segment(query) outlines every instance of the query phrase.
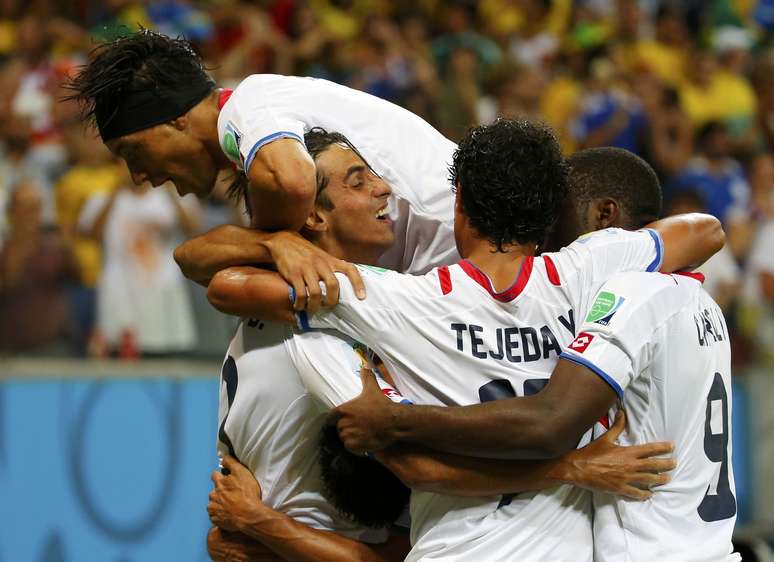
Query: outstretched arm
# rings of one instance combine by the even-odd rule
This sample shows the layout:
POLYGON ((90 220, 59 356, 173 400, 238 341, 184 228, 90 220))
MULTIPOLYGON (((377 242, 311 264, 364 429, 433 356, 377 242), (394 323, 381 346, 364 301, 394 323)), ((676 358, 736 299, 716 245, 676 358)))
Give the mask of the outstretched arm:
POLYGON ((383 545, 370 545, 329 532, 312 528, 266 506, 262 503, 260 486, 251 473, 235 459, 226 456, 223 460, 223 467, 229 470, 228 476, 214 471, 212 478, 215 485, 207 509, 213 524, 226 531, 236 531, 258 541, 286 560, 294 562, 395 562, 403 560, 408 550, 406 542, 402 537, 393 537, 383 545))
POLYGON ((580 438, 616 401, 616 392, 595 373, 576 363, 560 359, 547 385, 540 393, 532 396, 498 400, 476 405, 443 407, 416 405, 389 404, 374 392, 364 393, 356 399, 334 409, 341 437, 349 449, 356 451, 378 451, 398 441, 419 443, 440 451, 487 458, 553 458, 574 449, 580 438))
MULTIPOLYGON (((301 298, 300 305, 306 306, 307 292, 310 297, 310 305, 321 302, 326 306, 333 306, 338 302, 339 284, 334 272, 344 273, 356 289, 363 290, 363 284, 357 269, 352 264, 334 257, 312 244, 295 232, 284 231, 269 233, 232 225, 221 225, 202 235, 191 239, 176 248, 174 257, 185 276, 205 287, 209 286, 217 273, 234 266, 274 265, 280 274, 301 298), (320 282, 326 286, 326 298, 322 297, 320 282)), ((250 316, 239 312, 233 302, 234 315, 250 316)))
POLYGON ((652 443, 630 447, 616 446, 616 440, 625 427, 625 414, 620 410, 615 423, 603 436, 581 449, 571 451, 556 459, 529 461, 483 459, 433 451, 416 445, 397 444, 375 454, 376 458, 399 477, 405 485, 413 489, 449 495, 466 496, 486 496, 540 490, 563 484, 569 484, 595 491, 601 491, 643 500, 651 496, 650 488, 668 483, 668 476, 664 472, 674 469, 675 463, 672 459, 653 458, 671 452, 673 446, 668 443, 652 443))

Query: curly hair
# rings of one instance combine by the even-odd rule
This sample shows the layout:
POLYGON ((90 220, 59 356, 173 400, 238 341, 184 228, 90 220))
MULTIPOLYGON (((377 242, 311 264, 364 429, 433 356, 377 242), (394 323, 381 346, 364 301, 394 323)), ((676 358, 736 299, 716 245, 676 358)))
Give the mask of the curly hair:
POLYGON ((336 425, 327 424, 322 427, 320 438, 320 453, 319 460, 323 485, 323 494, 341 514, 353 521, 364 526, 377 528, 392 524, 403 512, 409 502, 410 490, 394 474, 376 460, 369 458, 355 455, 347 450, 339 437, 336 425))
POLYGON ((183 90, 195 80, 209 79, 204 64, 189 42, 182 38, 172 38, 147 29, 96 46, 91 52, 89 61, 76 76, 65 84, 65 88, 73 93, 63 98, 79 102, 82 120, 93 122, 97 114, 110 114, 127 93, 149 89, 164 92, 183 90))
POLYGON ((523 120, 498 119, 494 124, 472 128, 460 143, 454 154, 450 174, 453 185, 459 188, 463 212, 477 232, 502 252, 507 245, 532 242, 541 243, 557 217, 560 205, 567 192, 567 169, 556 138, 547 126, 523 120))

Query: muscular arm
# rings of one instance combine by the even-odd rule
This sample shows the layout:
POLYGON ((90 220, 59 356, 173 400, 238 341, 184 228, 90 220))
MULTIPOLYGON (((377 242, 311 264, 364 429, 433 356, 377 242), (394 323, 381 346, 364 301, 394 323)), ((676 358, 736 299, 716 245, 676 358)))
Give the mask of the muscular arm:
POLYGON ((691 213, 669 217, 650 223, 647 227, 656 230, 661 235, 664 245, 664 254, 661 271, 668 272, 694 268, 702 264, 722 248, 725 243, 725 234, 719 220, 710 215, 699 213, 691 213))
POLYGON ((206 287, 217 272, 232 266, 237 266, 272 263, 271 254, 267 245, 274 235, 269 233, 233 225, 222 225, 183 243, 175 249, 174 258, 184 275, 190 279, 206 287))
MULTIPOLYGON (((369 407, 368 421, 377 427, 380 441, 387 444, 399 441, 419 443, 440 451, 487 458, 553 458, 574 449, 579 439, 616 401, 616 393, 605 381, 585 367, 566 360, 560 360, 544 390, 534 396, 497 400, 483 404, 460 407, 443 407, 365 402, 358 406, 356 401, 341 406, 334 411, 335 415, 346 417, 350 424, 367 417, 354 410, 359 407, 369 407)), ((346 425, 339 419, 339 428, 343 439, 349 447, 351 442, 346 432, 346 425)))
POLYGON ((284 559, 294 562, 390 562, 403 560, 409 547, 401 537, 393 537, 384 545, 369 545, 333 533, 312 528, 266 506, 261 500, 260 486, 251 472, 232 457, 226 457, 221 461, 228 472, 227 476, 215 471, 212 476, 215 487, 210 494, 207 510, 211 521, 215 526, 227 531, 235 531, 246 537, 259 542, 284 559))
POLYGON ((241 532, 262 543, 284 559, 293 562, 395 562, 403 560, 408 550, 405 539, 401 537, 391 537, 388 542, 380 545, 370 545, 327 531, 318 530, 298 522, 279 512, 266 508, 261 511, 261 516, 251 526, 242 528, 241 532))
POLYGON ((209 284, 207 292, 207 297, 212 306, 223 313, 248 318, 259 318, 270 321, 291 324, 295 321, 292 304, 289 297, 288 285, 277 273, 252 267, 231 267, 217 273, 209 284))
POLYGON ((265 145, 258 150, 248 170, 250 207, 252 214, 252 227, 264 230, 288 230, 297 231, 302 227, 313 207, 316 191, 316 170, 314 162, 302 143, 294 139, 286 138, 277 140, 265 145))
POLYGON ((667 475, 659 473, 673 469, 675 464, 672 459, 652 458, 672 451, 670 443, 652 443, 631 447, 621 447, 615 443, 625 426, 625 415, 620 412, 615 424, 603 436, 581 449, 575 449, 556 459, 524 461, 514 460, 485 459, 432 451, 424 447, 399 443, 375 454, 376 458, 402 480, 405 485, 413 489, 449 495, 476 497, 541 490, 563 484, 569 484, 588 489, 623 495, 637 499, 645 499, 652 494, 643 488, 667 483, 667 475))

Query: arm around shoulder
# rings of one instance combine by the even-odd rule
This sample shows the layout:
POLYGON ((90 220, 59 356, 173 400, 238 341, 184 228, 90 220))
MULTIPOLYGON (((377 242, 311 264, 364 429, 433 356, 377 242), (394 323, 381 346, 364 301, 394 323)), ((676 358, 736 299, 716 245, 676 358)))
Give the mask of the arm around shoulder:
POLYGON ((210 281, 207 292, 207 297, 212 306, 223 313, 243 317, 258 318, 292 325, 295 321, 287 283, 276 273, 251 267, 232 267, 219 271, 210 281))
POLYGON ((661 271, 668 272, 694 268, 705 262, 722 248, 726 239, 725 233, 719 220, 713 216, 701 213, 691 213, 668 217, 652 223, 647 226, 658 232, 664 244, 664 254, 661 271))

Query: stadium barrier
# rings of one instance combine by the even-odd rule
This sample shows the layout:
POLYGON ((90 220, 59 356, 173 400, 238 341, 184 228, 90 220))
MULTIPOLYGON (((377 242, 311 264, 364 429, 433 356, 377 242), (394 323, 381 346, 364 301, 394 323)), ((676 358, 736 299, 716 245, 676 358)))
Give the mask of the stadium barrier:
MULTIPOLYGON (((215 454, 219 364, 210 362, 148 361, 132 363, 55 360, 7 360, 0 363, 0 562, 147 562, 177 560, 206 561, 205 538, 209 525, 205 507, 211 484, 208 476, 218 466, 215 454)), ((761 445, 757 436, 774 422, 774 416, 751 420, 747 412, 761 409, 754 401, 774 396, 774 378, 752 376, 737 380, 734 387, 734 456, 740 528, 749 535, 767 535, 771 518, 770 494, 758 492, 758 481, 771 472, 753 465, 756 458, 774 459, 774 444, 761 445), (762 452, 750 457, 751 442, 762 452)))

